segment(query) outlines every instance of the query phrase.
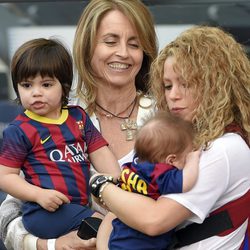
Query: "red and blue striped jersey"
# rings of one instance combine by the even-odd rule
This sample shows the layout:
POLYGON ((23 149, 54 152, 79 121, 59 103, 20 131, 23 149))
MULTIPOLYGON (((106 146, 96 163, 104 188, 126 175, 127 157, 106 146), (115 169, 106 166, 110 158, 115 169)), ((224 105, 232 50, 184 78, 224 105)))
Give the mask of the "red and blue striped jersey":
POLYGON ((88 204, 89 189, 88 184, 90 163, 88 158, 88 154, 108 144, 92 123, 89 117, 83 109, 77 106, 62 108, 62 113, 60 119, 54 120, 39 116, 27 110, 19 115, 4 131, 3 135, 4 139, 0 157, 0 164, 10 167, 21 168, 24 173, 26 180, 30 183, 43 188, 57 190, 65 194, 72 202, 80 204, 88 204))
POLYGON ((160 195, 164 194, 175 193, 181 193, 183 185, 183 171, 178 169, 171 165, 164 163, 155 163, 155 164, 148 162, 137 162, 137 158, 136 155, 133 161, 123 165, 121 174, 119 180, 119 184, 122 189, 131 192, 139 193, 152 198, 157 199, 160 195))

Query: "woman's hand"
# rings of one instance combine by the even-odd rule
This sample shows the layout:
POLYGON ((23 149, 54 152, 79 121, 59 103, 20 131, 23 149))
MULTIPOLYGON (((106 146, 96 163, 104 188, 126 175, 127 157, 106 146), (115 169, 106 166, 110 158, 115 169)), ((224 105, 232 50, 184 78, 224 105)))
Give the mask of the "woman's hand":
MULTIPOLYGON (((55 248, 57 250, 95 250, 96 248, 96 238, 94 238, 87 240, 82 240, 81 238, 77 236, 77 231, 73 231, 69 233, 56 239, 55 248)), ((37 250, 47 250, 47 240, 39 239, 38 238, 37 245, 37 250)))
POLYGON ((58 250, 92 250, 96 249, 96 238, 94 238, 87 240, 82 240, 79 236, 78 238, 77 233, 78 232, 74 231, 62 236, 56 240, 56 245, 55 249, 58 250))

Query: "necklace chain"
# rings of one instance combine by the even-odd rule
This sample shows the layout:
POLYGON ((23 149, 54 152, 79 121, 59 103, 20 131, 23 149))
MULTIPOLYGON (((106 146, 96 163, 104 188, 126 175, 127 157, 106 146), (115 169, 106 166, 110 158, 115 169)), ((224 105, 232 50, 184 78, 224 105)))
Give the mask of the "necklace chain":
POLYGON ((135 135, 135 131, 137 130, 137 125, 136 121, 131 120, 130 118, 135 108, 137 101, 137 94, 136 96, 126 109, 121 112, 117 114, 115 114, 104 108, 99 104, 96 101, 95 103, 97 107, 106 112, 105 116, 109 118, 111 118, 115 117, 123 120, 123 122, 120 127, 121 131, 127 132, 126 133, 126 141, 131 141, 133 140, 135 135), (119 115, 127 111, 133 104, 133 106, 131 110, 128 115, 123 117, 119 115))
POLYGON ((104 114, 106 115, 106 117, 110 118, 115 117, 119 119, 124 119, 122 120, 126 119, 130 118, 130 117, 132 114, 136 105, 137 95, 136 96, 132 102, 127 106, 125 110, 122 111, 117 114, 115 114, 108 110, 104 108, 99 104, 96 102, 95 101, 96 106, 100 108, 102 110, 106 112, 108 114, 104 114), (119 115, 127 111, 132 105, 133 105, 133 106, 129 114, 128 115, 128 116, 123 117, 119 115))

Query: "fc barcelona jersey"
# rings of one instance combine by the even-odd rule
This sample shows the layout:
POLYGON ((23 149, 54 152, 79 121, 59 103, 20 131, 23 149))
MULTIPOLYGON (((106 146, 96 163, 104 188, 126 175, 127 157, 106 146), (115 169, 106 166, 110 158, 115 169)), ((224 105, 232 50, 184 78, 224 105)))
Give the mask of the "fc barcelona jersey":
POLYGON ((133 162, 130 162, 123 165, 122 171, 119 180, 119 184, 122 189, 128 191, 142 194, 151 198, 156 199, 162 194, 177 193, 181 193, 183 186, 183 171, 171 165, 164 163, 155 163, 155 164, 148 162, 138 162, 137 156, 135 156, 133 162))
POLYGON ((90 163, 88 157, 90 153, 108 144, 107 143, 92 123, 89 117, 83 109, 77 106, 63 108, 61 116, 58 120, 49 119, 37 115, 29 111, 22 113, 5 129, 3 134, 4 142, 0 156, 0 164, 10 167, 21 168, 24 173, 26 181, 37 186, 48 189, 55 189, 65 194, 73 203, 88 204, 89 189, 88 188, 90 163))

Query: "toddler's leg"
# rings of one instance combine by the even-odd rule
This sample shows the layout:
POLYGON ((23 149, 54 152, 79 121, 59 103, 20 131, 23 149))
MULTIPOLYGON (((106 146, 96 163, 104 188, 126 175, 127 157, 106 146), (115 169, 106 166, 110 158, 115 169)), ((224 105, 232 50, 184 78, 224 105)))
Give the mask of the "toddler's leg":
POLYGON ((95 213, 89 207, 76 204, 72 203, 64 204, 58 208, 55 212, 50 212, 44 209, 41 209, 38 205, 34 203, 33 208, 28 211, 23 212, 23 224, 27 231, 36 236, 40 238, 48 239, 52 238, 56 238, 65 234, 71 231, 78 229, 81 223, 82 219, 92 216, 95 213))

